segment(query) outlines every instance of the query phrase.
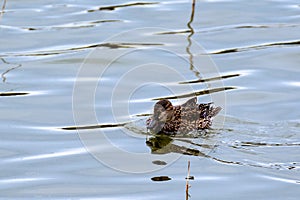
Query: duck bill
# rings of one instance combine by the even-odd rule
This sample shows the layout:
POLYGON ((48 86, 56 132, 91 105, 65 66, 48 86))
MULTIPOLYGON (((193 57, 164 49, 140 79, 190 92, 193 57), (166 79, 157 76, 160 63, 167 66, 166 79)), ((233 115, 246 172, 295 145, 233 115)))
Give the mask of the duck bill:
POLYGON ((149 124, 148 126, 147 124, 147 129, 148 129, 156 133, 159 133, 161 131, 163 124, 162 124, 158 121, 154 119, 152 119, 149 124))
POLYGON ((158 125, 158 121, 153 119, 152 119, 148 125, 147 124, 147 129, 153 130, 151 129, 153 129, 158 125))

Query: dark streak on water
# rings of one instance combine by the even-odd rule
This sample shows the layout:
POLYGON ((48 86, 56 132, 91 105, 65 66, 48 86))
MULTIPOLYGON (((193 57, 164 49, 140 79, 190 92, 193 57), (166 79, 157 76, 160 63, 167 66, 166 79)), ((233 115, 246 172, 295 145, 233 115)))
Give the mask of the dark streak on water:
POLYGON ((74 23, 69 25, 70 24, 66 24, 59 26, 55 26, 47 27, 49 26, 42 27, 44 26, 34 27, 23 27, 20 29, 24 30, 31 31, 50 30, 54 30, 69 29, 75 29, 88 28, 96 26, 98 24, 108 23, 115 22, 121 22, 121 20, 98 20, 96 21, 91 21, 78 23, 74 23))
POLYGON ((221 50, 208 53, 209 55, 214 54, 224 54, 240 52, 254 50, 263 49, 271 47, 288 46, 296 46, 300 45, 300 40, 298 40, 294 41, 278 42, 264 44, 260 45, 255 45, 247 47, 235 48, 221 50))
POLYGON ((235 87, 223 87, 219 88, 216 88, 204 90, 198 91, 191 93, 180 95, 173 96, 169 96, 158 98, 154 98, 151 100, 155 100, 170 99, 177 99, 190 97, 199 96, 203 95, 210 94, 218 92, 223 92, 227 90, 229 90, 238 89, 235 87))
POLYGON ((82 126, 78 126, 64 127, 60 129, 64 130, 84 130, 93 129, 106 128, 121 127, 126 125, 128 123, 121 123, 117 124, 102 124, 94 125, 82 126))
POLYGON ((151 180, 154 181, 167 181, 171 180, 171 178, 167 176, 159 176, 155 177, 152 177, 151 180))
POLYGON ((243 146, 252 147, 260 147, 264 146, 268 147, 281 146, 300 146, 300 143, 272 143, 256 142, 242 142, 238 145, 245 147, 243 146))
POLYGON ((22 92, 7 92, 3 93, 0 93, 0 96, 4 96, 2 97, 7 96, 20 96, 27 95, 30 93, 22 92))
POLYGON ((215 77, 203 79, 194 80, 190 81, 181 82, 178 84, 185 84, 200 83, 212 81, 214 81, 230 78, 240 76, 240 74, 230 74, 228 75, 224 75, 219 77, 215 77))
POLYGON ((87 10, 89 11, 87 12, 103 11, 103 10, 108 11, 112 11, 118 8, 130 7, 137 6, 143 6, 148 5, 159 4, 156 2, 139 2, 135 3, 132 3, 119 5, 107 6, 100 7, 96 9, 87 10))
POLYGON ((166 165, 168 164, 164 161, 159 160, 155 160, 151 162, 154 164, 159 165, 166 165))
POLYGON ((95 44, 77 47, 68 48, 59 50, 49 51, 43 51, 28 53, 24 54, 20 53, 14 54, 16 53, 9 53, 2 55, 0 55, 0 57, 19 56, 43 56, 54 55, 58 55, 66 53, 70 53, 73 51, 78 51, 92 49, 101 47, 113 49, 130 48, 134 48, 140 46, 163 46, 163 44, 155 43, 102 43, 100 44, 95 44))
MULTIPOLYGON (((277 28, 288 28, 299 27, 300 25, 298 24, 270 24, 266 25, 254 24, 246 24, 244 25, 234 25, 230 26, 230 25, 222 27, 203 28, 203 29, 197 31, 196 33, 207 33, 223 31, 233 29, 258 29, 277 28)), ((170 34, 182 34, 189 33, 192 31, 188 29, 186 30, 185 30, 172 31, 157 33, 161 35, 170 34)))

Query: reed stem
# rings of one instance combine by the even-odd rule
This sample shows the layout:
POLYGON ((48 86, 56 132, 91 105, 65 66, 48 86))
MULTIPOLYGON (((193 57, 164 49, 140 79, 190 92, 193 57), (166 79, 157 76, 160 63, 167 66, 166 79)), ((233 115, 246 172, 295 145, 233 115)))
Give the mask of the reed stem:
POLYGON ((4 0, 2 6, 0 14, 0 20, 1 20, 4 13, 5 8, 6 6, 6 2, 8 1, 4 0))

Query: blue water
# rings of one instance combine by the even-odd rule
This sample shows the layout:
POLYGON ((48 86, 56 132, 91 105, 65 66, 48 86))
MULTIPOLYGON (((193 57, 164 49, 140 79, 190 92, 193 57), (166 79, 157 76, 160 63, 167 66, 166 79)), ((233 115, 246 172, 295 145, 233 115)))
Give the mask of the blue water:
POLYGON ((7 0, 0 22, 0 129, 0 169, 0 198, 8 199, 164 199, 298 199, 300 179, 300 113, 299 109, 300 83, 299 57, 300 5, 297 0, 274 1, 211 0, 197 1, 193 10, 192 1, 153 1, 149 2, 103 1, 20 1, 7 0), (213 101, 224 108, 206 135, 198 137, 178 137, 162 140, 146 133, 145 122, 158 98, 170 97, 174 104, 182 103, 196 92, 199 102, 213 101), (189 181, 190 198, 186 196, 187 161, 191 162, 190 173, 195 179, 189 181), (145 140, 163 143, 162 148, 153 150, 145 140), (168 176, 168 181, 153 181, 152 177, 168 176))

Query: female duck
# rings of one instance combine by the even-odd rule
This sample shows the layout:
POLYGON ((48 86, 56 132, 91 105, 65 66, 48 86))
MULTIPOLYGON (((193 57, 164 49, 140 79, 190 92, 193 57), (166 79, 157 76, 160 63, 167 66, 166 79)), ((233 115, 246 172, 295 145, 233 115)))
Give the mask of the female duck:
POLYGON ((192 131, 197 130, 206 129, 210 127, 212 123, 211 119, 219 113, 222 107, 216 107, 216 108, 211 105, 213 103, 201 104, 197 104, 197 98, 195 97, 182 104, 183 105, 173 106, 169 100, 165 99, 159 101, 155 104, 154 108, 154 112, 152 116, 147 120, 147 129, 155 133, 158 133, 172 135, 178 133, 188 133, 192 131))

